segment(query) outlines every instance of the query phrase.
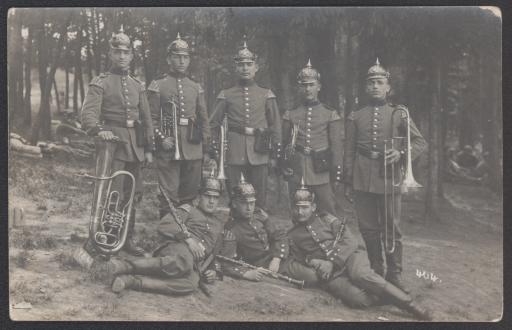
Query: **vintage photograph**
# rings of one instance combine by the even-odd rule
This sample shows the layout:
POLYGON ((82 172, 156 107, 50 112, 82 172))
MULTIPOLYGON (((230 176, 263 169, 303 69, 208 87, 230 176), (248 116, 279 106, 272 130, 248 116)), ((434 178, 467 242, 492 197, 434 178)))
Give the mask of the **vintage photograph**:
POLYGON ((499 7, 264 7, 10 8, 7 18, 9 312, 13 321, 177 321, 499 322, 503 313, 503 216, 502 17, 499 7))

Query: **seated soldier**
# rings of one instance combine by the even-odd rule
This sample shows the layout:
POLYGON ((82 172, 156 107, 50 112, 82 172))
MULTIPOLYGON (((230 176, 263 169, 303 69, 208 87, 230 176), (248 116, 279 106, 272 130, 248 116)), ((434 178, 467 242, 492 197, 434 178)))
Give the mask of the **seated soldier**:
POLYGON ((104 274, 104 279, 112 283, 112 290, 117 293, 127 289, 153 292, 170 295, 180 295, 192 293, 199 287, 199 282, 201 278, 210 284, 217 276, 215 269, 219 266, 213 263, 214 257, 222 245, 223 229, 223 220, 215 217, 221 188, 220 181, 212 177, 207 177, 202 180, 198 206, 197 208, 187 204, 182 205, 176 209, 179 219, 175 219, 172 213, 168 213, 162 218, 157 230, 161 240, 160 244, 151 258, 140 258, 133 260, 112 259, 107 262, 92 264, 96 269, 95 273, 104 274), (181 229, 176 231, 176 222, 181 229))
MULTIPOLYGON (((232 188, 232 211, 231 218, 226 225, 224 241, 223 255, 230 258, 240 258, 245 262, 258 267, 266 268, 273 272, 279 272, 282 267, 281 261, 287 257, 289 250, 285 230, 276 228, 274 223, 268 219, 268 215, 263 211, 255 212, 256 192, 252 185, 246 182, 242 174, 240 183, 232 188)), ((222 269, 225 274, 237 278, 242 278, 253 281, 260 281, 266 272, 262 269, 248 269, 244 267, 233 265, 228 262, 222 262, 222 269)))
POLYGON ((315 213, 316 206, 313 201, 314 195, 303 185, 296 192, 294 196, 293 216, 294 226, 288 233, 290 244, 290 256, 285 268, 285 273, 299 280, 304 280, 306 286, 319 286, 352 307, 361 308, 376 304, 379 298, 386 298, 395 305, 411 313, 420 320, 431 320, 430 311, 423 309, 416 304, 409 295, 391 284, 371 269, 365 250, 359 248, 357 240, 350 232, 345 222, 327 213, 322 216, 315 213))

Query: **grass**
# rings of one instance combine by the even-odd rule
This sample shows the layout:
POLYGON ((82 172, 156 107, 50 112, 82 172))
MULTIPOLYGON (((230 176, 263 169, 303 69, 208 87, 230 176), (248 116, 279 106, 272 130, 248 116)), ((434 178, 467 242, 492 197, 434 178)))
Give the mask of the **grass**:
POLYGON ((57 240, 53 237, 48 234, 42 233, 34 227, 39 227, 37 226, 26 226, 22 231, 18 231, 12 230, 9 236, 9 243, 11 247, 19 248, 29 250, 54 250, 58 245, 57 240))
POLYGON ((10 258, 12 263, 13 261, 16 266, 17 266, 24 269, 28 266, 30 262, 33 258, 34 257, 33 253, 30 252, 26 250, 21 250, 17 255, 10 258))
POLYGON ((54 260, 58 263, 60 268, 66 270, 80 269, 81 267, 76 261, 73 257, 73 255, 69 252, 61 252, 54 257, 54 260))

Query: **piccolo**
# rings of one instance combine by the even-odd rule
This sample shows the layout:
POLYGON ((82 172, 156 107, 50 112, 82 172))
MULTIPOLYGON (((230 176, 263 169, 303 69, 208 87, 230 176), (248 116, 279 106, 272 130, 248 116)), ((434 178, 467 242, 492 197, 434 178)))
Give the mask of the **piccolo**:
POLYGON ((234 259, 220 255, 217 255, 216 258, 244 267, 246 267, 252 269, 259 269, 263 271, 267 276, 276 278, 287 282, 295 285, 302 289, 304 288, 304 281, 302 280, 298 280, 264 268, 255 266, 247 263, 243 261, 234 259))

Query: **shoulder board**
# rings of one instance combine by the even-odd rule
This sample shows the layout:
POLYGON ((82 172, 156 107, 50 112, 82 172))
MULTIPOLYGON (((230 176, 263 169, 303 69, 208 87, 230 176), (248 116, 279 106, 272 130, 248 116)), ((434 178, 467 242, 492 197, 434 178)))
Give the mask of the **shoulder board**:
POLYGON ((133 75, 130 74, 129 76, 138 83, 141 84, 142 84, 144 83, 133 75))
POLYGON ((322 220, 330 225, 331 224, 336 220, 338 219, 337 217, 329 213, 325 213, 320 216, 320 217, 322 220))
POLYGON ((152 81, 147 88, 148 91, 157 92, 159 92, 159 86, 156 80, 156 79, 152 81))
POLYGON ((321 103, 322 106, 326 109, 332 111, 336 111, 334 108, 324 103, 321 103))
MULTIPOLYGON (((398 105, 394 104, 390 104, 390 106, 396 109, 400 109, 407 110, 408 112, 408 108, 405 105, 399 104, 398 105)), ((407 118, 407 113, 406 115, 405 111, 401 111, 400 114, 401 112, 401 118, 403 119, 407 118)))
POLYGON ((93 78, 89 84, 90 85, 94 85, 103 88, 103 80, 109 75, 106 73, 101 73, 101 74, 93 78))
POLYGON ((167 73, 162 73, 158 75, 153 79, 155 80, 159 80, 164 79, 167 75, 167 73))
POLYGON ((225 90, 220 90, 222 91, 218 94, 217 99, 226 99, 226 97, 224 91, 225 90))
POLYGON ((330 119, 332 121, 341 120, 341 118, 337 111, 332 110, 332 111, 330 119))
POLYGON ((276 98, 275 94, 271 91, 273 90, 268 89, 267 91, 266 98, 276 98))
POLYGON ((268 214, 262 209, 256 209, 254 213, 254 219, 259 221, 263 223, 265 223, 268 219, 268 214))
POLYGON ((177 208, 186 211, 184 212, 190 213, 191 209, 192 211, 192 206, 189 204, 183 204, 181 205, 177 208))

